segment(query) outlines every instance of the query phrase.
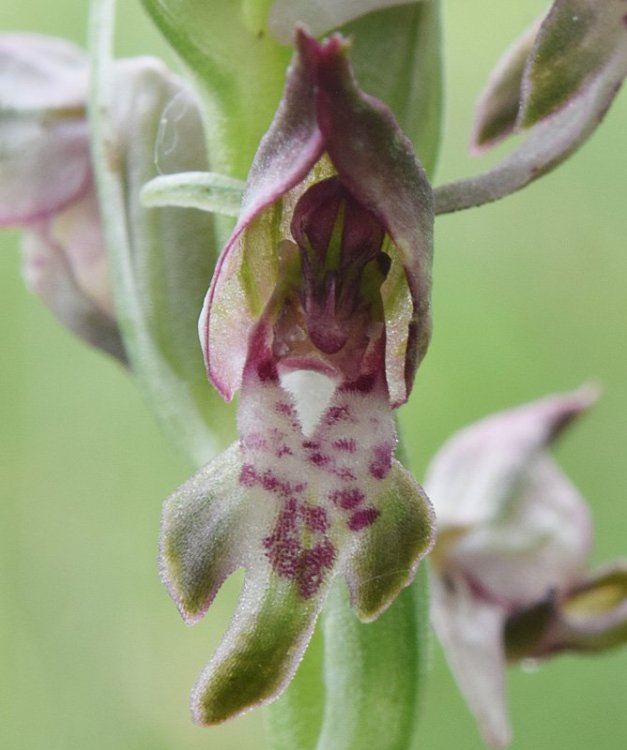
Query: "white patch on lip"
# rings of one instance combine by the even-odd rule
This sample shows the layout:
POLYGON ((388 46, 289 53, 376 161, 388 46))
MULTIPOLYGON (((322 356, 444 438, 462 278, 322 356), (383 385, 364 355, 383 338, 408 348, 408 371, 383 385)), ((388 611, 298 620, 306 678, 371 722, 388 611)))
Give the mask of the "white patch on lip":
POLYGON ((336 389, 336 383, 327 376, 312 370, 297 370, 280 375, 281 386, 293 397, 304 437, 310 437, 314 431, 322 415, 329 404, 336 389))

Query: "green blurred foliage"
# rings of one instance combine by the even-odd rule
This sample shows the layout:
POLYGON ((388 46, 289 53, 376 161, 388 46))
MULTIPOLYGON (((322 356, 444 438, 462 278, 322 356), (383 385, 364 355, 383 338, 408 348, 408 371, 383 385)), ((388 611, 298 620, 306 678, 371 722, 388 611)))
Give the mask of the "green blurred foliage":
MULTIPOLYGON (((21 285, 17 232, 0 233, 2 279, 0 398, 0 470, 3 489, 0 520, 0 746, 20 750, 195 750, 264 749, 260 711, 211 731, 194 726, 188 716, 188 692, 227 624, 241 578, 228 582, 203 623, 187 630, 160 584, 156 565, 160 503, 189 474, 191 467, 159 433, 141 395, 121 369, 65 332, 21 285)), ((627 524, 624 508, 627 432, 627 151, 625 147, 627 95, 622 94, 592 141, 555 173, 497 205, 439 219, 436 229, 434 340, 402 420, 413 468, 421 476, 430 456, 451 432, 487 413, 594 379, 605 389, 602 401, 558 446, 559 460, 590 501, 596 523, 595 564, 624 554, 627 524)), ((535 670, 511 669, 508 681, 515 739, 513 748, 614 750, 627 744, 627 650, 598 657, 562 657, 535 670)), ((446 130, 438 180, 470 174, 490 164, 501 151, 473 162, 465 155, 474 100, 503 49, 544 7, 540 0, 449 2, 445 6, 445 57, 448 85, 446 130)), ((423 720, 422 747, 478 749, 483 747, 436 646, 423 720)), ((33 1, 0 8, 0 28, 62 35, 81 43, 85 36, 85 0, 33 1)), ((156 53, 175 63, 137 3, 121 3, 117 48, 120 55, 156 53)))

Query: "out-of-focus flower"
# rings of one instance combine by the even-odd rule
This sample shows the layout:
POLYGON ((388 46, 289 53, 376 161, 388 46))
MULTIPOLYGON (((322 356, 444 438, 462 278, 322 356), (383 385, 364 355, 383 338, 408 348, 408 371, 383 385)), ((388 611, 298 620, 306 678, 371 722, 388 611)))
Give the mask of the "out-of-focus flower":
POLYGON ((225 578, 239 567, 246 567, 246 580, 234 620, 199 682, 193 697, 193 715, 199 723, 217 723, 277 696, 290 680, 307 644, 332 579, 341 573, 348 581, 353 609, 364 622, 376 618, 413 579, 418 562, 432 544, 431 508, 421 489, 393 456, 396 442, 392 408, 405 401, 430 334, 431 194, 425 175, 387 108, 358 90, 348 65, 345 43, 337 35, 322 46, 301 31, 282 102, 251 168, 240 219, 219 260, 199 327, 210 378, 226 399, 241 387, 238 417, 240 441, 210 463, 166 501, 162 541, 163 577, 184 618, 192 623, 202 617, 225 578))
POLYGON ((87 114, 88 60, 84 52, 65 40, 33 35, 0 35, 0 227, 23 227, 23 272, 27 284, 63 324, 89 342, 126 363, 128 357, 137 373, 145 369, 139 359, 152 361, 146 366, 156 371, 155 356, 172 362, 177 378, 169 388, 193 389, 194 373, 205 392, 202 364, 195 337, 184 329, 197 315, 214 262, 212 217, 202 212, 168 208, 146 209, 139 205, 139 192, 144 182, 157 174, 207 168, 206 147, 198 105, 188 85, 158 61, 147 57, 114 61, 112 68, 112 94, 107 132, 110 166, 119 179, 123 198, 123 207, 113 219, 118 240, 124 236, 128 245, 125 266, 133 278, 124 282, 122 317, 126 323, 124 344, 116 317, 103 225, 98 204, 87 114), (136 342, 138 327, 143 331, 141 347, 136 342))
POLYGON ((91 167, 86 116, 87 80, 87 60, 83 51, 63 40, 31 35, 16 34, 0 36, 0 225, 26 228, 23 243, 24 276, 27 284, 45 303, 62 323, 90 343, 125 361, 125 353, 116 322, 91 167))
POLYGON ((616 645, 627 639, 627 574, 622 563, 589 577, 586 571, 592 534, 590 515, 584 500, 548 454, 548 448, 560 431, 595 400, 593 389, 585 388, 570 394, 554 396, 490 417, 463 430, 442 447, 430 466, 425 484, 437 510, 438 539, 432 555, 432 620, 460 688, 479 723, 485 741, 495 746, 506 746, 511 734, 507 716, 504 680, 507 660, 545 657, 565 649, 595 650, 616 645))
POLYGON ((436 190, 436 209, 438 213, 453 211, 496 200, 521 188, 554 168, 583 144, 601 122, 627 75, 627 41, 626 10, 624 0, 555 0, 547 14, 512 45, 496 68, 479 102, 473 134, 473 149, 482 151, 512 133, 529 131, 525 142, 486 173, 441 187, 436 190))

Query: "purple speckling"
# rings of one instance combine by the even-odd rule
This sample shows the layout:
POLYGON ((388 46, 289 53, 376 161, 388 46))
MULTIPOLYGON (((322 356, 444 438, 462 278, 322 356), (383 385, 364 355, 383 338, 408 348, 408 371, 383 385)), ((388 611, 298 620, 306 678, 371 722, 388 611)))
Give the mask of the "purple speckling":
POLYGON ((301 549, 298 541, 292 538, 276 540, 272 537, 268 537, 262 541, 267 550, 266 555, 273 568, 279 575, 289 578, 295 578, 299 572, 299 563, 301 555, 301 549))
POLYGON ((329 457, 321 453, 317 452, 309 455, 309 462, 317 466, 325 466, 329 461, 329 457))
POLYGON ((332 445, 336 450, 345 452, 350 453, 355 453, 357 446, 356 440, 352 438, 341 438, 334 441, 332 445))
POLYGON ((325 571, 331 568, 334 562, 336 554, 334 546, 327 540, 324 542, 302 552, 299 563, 299 567, 297 577, 299 592, 304 599, 310 598, 318 591, 324 580, 325 571))
POLYGON ((347 422, 354 423, 355 419, 351 414, 349 407, 345 405, 337 406, 330 407, 324 415, 323 420, 327 426, 332 426, 341 422, 347 422))
POLYGON ((303 508, 304 521, 307 528, 311 531, 325 533, 328 529, 330 525, 327 512, 325 508, 321 506, 312 506, 308 505, 303 508))
POLYGON ((365 498, 364 493, 358 488, 346 488, 348 489, 335 490, 329 494, 329 498, 332 503, 346 510, 351 510, 357 507, 365 498))
POLYGON ((377 479, 384 479, 391 469, 392 459, 393 447, 388 444, 379 445, 374 447, 374 459, 369 466, 369 470, 372 476, 377 479))
POLYGON ((293 451, 287 445, 283 445, 278 448, 276 452, 276 456, 277 458, 281 458, 285 456, 289 456, 293 455, 293 451))
POLYGON ((275 403, 275 409, 277 413, 286 415, 290 417, 295 417, 295 409, 290 403, 280 401, 275 403))
POLYGON ((315 441, 306 440, 302 442, 302 447, 306 449, 320 450, 319 449, 321 444, 317 441, 315 441))
POLYGON ((355 473, 348 467, 333 468, 333 474, 341 480, 346 481, 353 481, 357 479, 355 473))
POLYGON ((253 432, 243 436, 240 441, 241 444, 244 449, 252 450, 257 449, 266 449, 266 442, 265 438, 262 433, 257 432, 253 432))
POLYGON ((263 489, 270 491, 280 491, 280 482, 276 476, 268 468, 263 474, 260 478, 263 489))
POLYGON ((239 480, 240 484, 244 486, 251 487, 255 485, 257 481, 257 474, 255 469, 253 465, 249 464, 244 464, 241 470, 239 480))
POLYGON ((373 507, 366 507, 368 508, 361 509, 355 512, 348 520, 348 528, 352 531, 359 531, 369 526, 375 522, 380 515, 380 511, 373 507))

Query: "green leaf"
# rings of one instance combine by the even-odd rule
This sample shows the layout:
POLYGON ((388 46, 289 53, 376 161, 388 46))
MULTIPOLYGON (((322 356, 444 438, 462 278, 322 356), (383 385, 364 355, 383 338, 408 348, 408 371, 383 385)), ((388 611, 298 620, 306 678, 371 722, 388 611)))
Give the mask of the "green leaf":
POLYGON ((140 193, 141 202, 147 207, 176 206, 186 208, 194 208, 233 217, 238 215, 245 185, 240 181, 219 174, 208 172, 185 172, 169 175, 160 175, 146 183, 140 193))

